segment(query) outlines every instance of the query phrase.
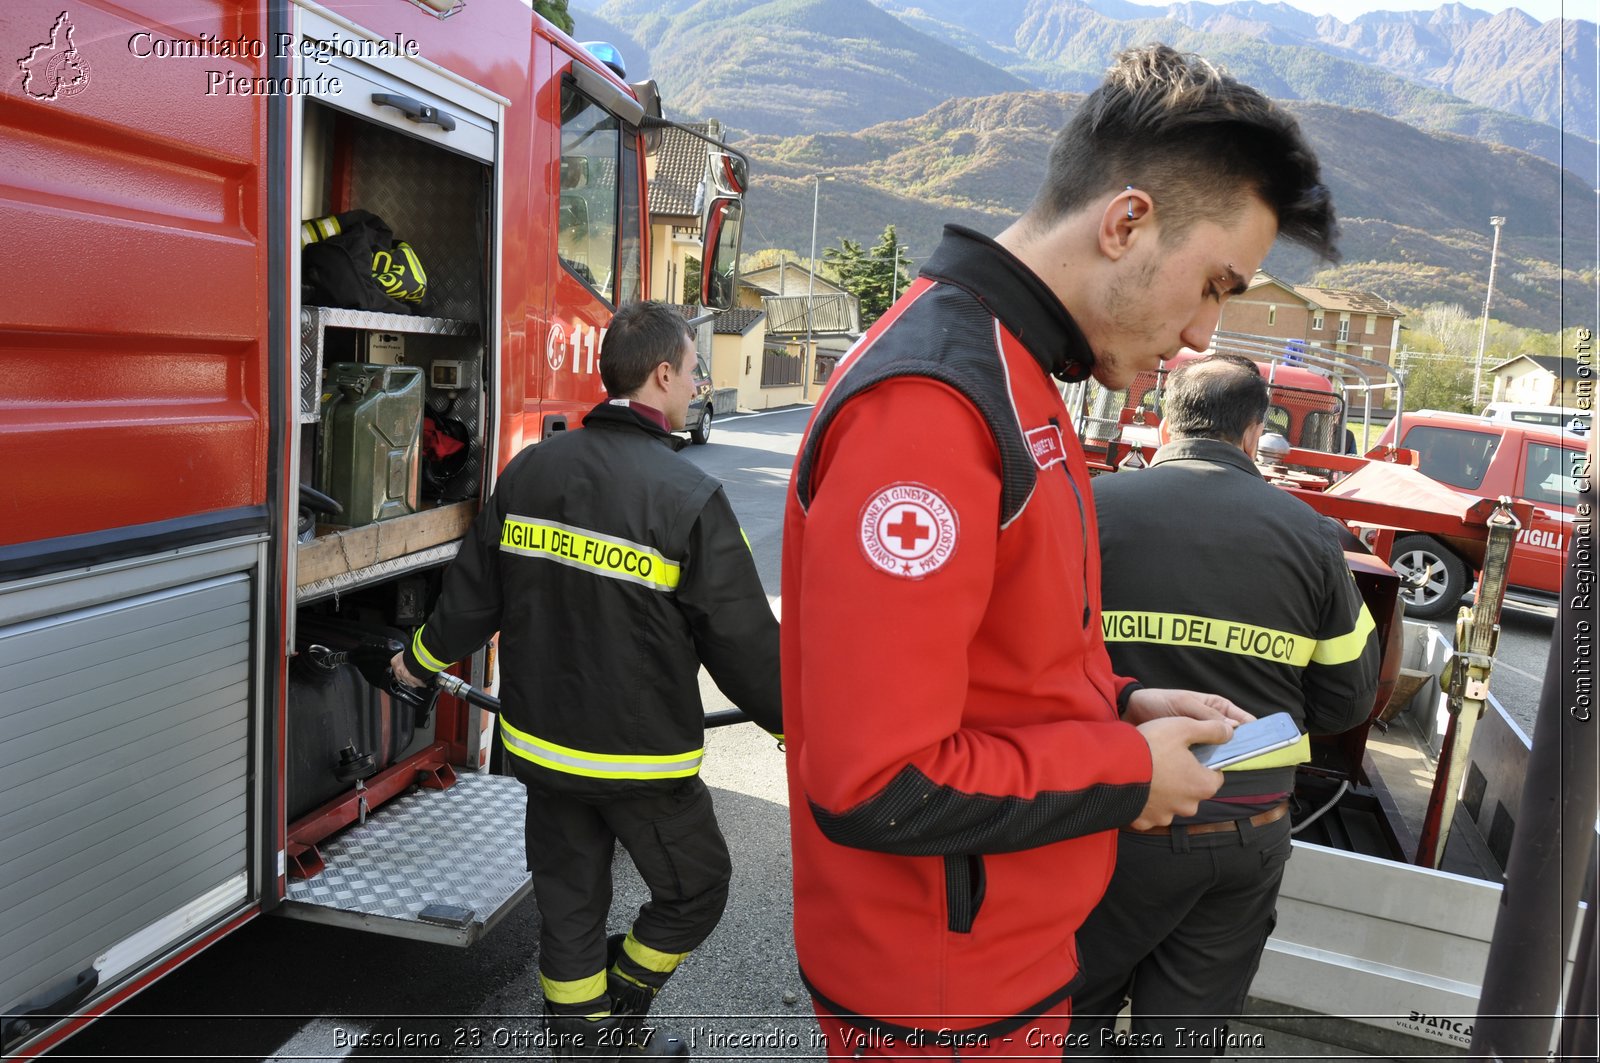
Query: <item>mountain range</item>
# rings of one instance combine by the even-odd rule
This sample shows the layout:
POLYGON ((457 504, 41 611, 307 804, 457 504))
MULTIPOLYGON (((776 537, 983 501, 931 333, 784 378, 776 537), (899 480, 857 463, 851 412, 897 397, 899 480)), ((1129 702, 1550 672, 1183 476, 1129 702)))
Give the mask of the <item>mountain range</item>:
POLYGON ((1345 265, 1327 271, 1289 246, 1276 248, 1266 267, 1288 281, 1371 288, 1406 306, 1438 300, 1480 307, 1488 266, 1491 215, 1505 215, 1494 311, 1499 319, 1545 331, 1594 313, 1596 143, 1578 131, 1595 132, 1595 25, 1573 20, 1538 23, 1516 9, 1493 15, 1451 3, 1431 12, 1376 12, 1347 21, 1254 1, 1147 6, 1116 0, 641 0, 606 0, 592 12, 572 8, 579 39, 606 38, 624 49, 632 78, 655 77, 672 116, 713 116, 746 135, 738 143, 756 163, 745 246, 808 249, 814 173, 829 174, 819 196, 819 249, 846 237, 867 242, 893 222, 915 257, 930 251, 945 220, 995 233, 1024 207, 1040 181, 1050 138, 1120 49, 1157 39, 1203 54, 1290 107, 1318 149, 1344 226, 1345 265))

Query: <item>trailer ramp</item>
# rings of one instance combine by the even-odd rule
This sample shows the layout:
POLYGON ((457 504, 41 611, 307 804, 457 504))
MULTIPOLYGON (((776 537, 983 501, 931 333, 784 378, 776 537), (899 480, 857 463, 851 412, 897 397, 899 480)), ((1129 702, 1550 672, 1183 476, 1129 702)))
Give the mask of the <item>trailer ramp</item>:
POLYGON ((289 917, 461 947, 472 944, 531 892, 531 879, 526 869, 523 840, 526 790, 515 777, 463 773, 448 790, 414 789, 381 806, 362 822, 317 845, 325 867, 311 879, 291 880, 280 912, 289 917))

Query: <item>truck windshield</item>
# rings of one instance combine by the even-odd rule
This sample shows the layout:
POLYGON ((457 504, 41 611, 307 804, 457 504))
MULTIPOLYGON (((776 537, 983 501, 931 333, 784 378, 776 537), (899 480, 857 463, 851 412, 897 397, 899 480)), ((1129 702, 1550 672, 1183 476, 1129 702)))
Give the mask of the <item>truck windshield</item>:
POLYGON ((1489 463, 1502 439, 1499 435, 1450 427, 1416 426, 1407 431, 1403 445, 1419 454, 1419 471, 1431 478, 1454 487, 1472 489, 1480 488, 1489 463))

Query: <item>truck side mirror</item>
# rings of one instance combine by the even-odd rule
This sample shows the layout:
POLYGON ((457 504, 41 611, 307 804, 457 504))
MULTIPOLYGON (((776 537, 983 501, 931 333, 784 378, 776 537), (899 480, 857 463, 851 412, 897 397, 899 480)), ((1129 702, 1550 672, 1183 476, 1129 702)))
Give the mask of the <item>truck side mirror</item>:
POLYGON ((734 305, 738 271, 738 261, 742 232, 742 201, 736 197, 719 197, 712 200, 707 209, 703 229, 705 254, 702 259, 700 297, 702 305, 715 310, 727 310, 734 305))

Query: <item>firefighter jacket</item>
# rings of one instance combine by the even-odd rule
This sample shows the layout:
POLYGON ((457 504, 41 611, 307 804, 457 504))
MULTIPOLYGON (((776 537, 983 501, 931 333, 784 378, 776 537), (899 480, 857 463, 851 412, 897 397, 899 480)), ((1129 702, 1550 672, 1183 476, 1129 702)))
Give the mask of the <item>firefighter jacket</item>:
MULTIPOLYGON (((1099 516, 1105 602, 1102 626, 1114 663, 1154 686, 1177 686, 1222 694, 1257 717, 1285 710, 1309 733, 1339 733, 1359 724, 1373 709, 1381 652, 1374 623, 1345 560, 1337 525, 1288 493, 1264 481, 1251 458, 1236 445, 1212 439, 1184 439, 1162 446, 1148 469, 1096 478, 1093 499, 1099 516)), ((1294 766, 1230 773, 1216 798, 1288 792, 1293 788, 1294 766)))
POLYGON ((1052 292, 1005 249, 976 233, 951 227, 919 279, 843 360, 821 400, 799 454, 786 507, 783 572, 783 659, 795 890, 795 935, 801 970, 820 1008, 858 1025, 894 1031, 947 1027, 975 1035, 1010 1030, 1068 997, 1077 969, 1072 933, 1101 895, 1113 868, 1117 826, 1133 820, 1147 800, 1152 761, 1137 729, 1119 720, 1119 701, 1134 685, 1114 675, 1100 633, 1095 525, 1084 457, 1050 374, 1091 358, 1085 339, 1052 292))
POLYGON ((498 629, 502 711, 500 726, 508 762, 526 782, 566 792, 613 796, 662 786, 699 772, 705 736, 697 672, 702 661, 721 690, 765 729, 781 732, 777 625, 743 536, 720 483, 674 452, 678 439, 622 404, 603 403, 587 414, 582 431, 558 434, 520 453, 509 463, 449 569, 436 608, 407 651, 406 664, 417 676, 430 675, 477 650, 498 629))

